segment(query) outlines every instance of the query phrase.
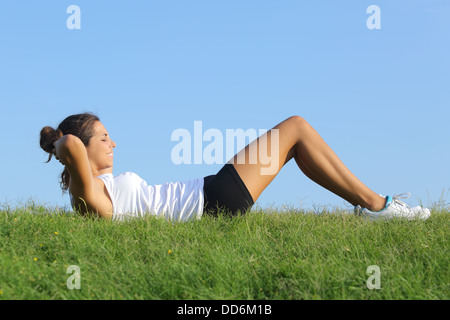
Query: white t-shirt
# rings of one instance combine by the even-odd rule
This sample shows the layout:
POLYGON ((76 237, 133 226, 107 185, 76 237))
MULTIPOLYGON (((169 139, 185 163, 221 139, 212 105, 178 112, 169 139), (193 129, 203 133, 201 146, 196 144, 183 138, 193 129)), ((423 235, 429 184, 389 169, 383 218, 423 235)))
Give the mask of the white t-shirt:
POLYGON ((122 220, 128 217, 142 217, 147 214, 162 216, 171 221, 186 221, 201 217, 203 213, 204 197, 203 189, 204 179, 200 178, 182 182, 171 182, 159 185, 149 185, 141 178, 137 174, 130 172, 126 172, 114 177, 111 173, 98 176, 104 183, 112 201, 113 209, 113 220, 122 220))

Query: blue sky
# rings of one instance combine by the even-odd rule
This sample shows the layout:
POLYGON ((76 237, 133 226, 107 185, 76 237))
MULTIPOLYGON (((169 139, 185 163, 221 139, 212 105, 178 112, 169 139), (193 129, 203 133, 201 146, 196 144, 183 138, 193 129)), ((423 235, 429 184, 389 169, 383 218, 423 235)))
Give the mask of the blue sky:
MULTIPOLYGON (((108 1, 3 1, 0 11, 0 90, 2 155, 0 159, 0 203, 14 205, 31 199, 49 206, 69 205, 69 197, 61 193, 57 179, 62 167, 56 160, 45 165, 47 157, 38 144, 40 129, 47 124, 56 127, 67 115, 88 111, 98 114, 116 143, 114 175, 131 170, 151 184, 186 180, 216 173, 223 164, 173 164, 170 151, 177 143, 170 140, 173 131, 182 127, 193 132, 194 121, 202 121, 203 131, 214 127, 224 133, 226 129, 269 129, 291 115, 301 115, 310 122, 348 167, 369 187, 380 194, 413 193, 408 203, 430 205, 450 192, 450 155, 448 122, 450 118, 450 2, 445 0, 349 1, 239 0, 108 1), (81 29, 69 30, 66 24, 68 6, 75 4, 81 9, 81 29), (366 11, 370 5, 378 5, 381 11, 381 29, 367 29, 366 20, 371 16, 366 11)), ((318 206, 345 206, 345 201, 310 181, 292 161, 286 165, 257 201, 258 206, 280 208, 284 205, 308 209, 318 206)))

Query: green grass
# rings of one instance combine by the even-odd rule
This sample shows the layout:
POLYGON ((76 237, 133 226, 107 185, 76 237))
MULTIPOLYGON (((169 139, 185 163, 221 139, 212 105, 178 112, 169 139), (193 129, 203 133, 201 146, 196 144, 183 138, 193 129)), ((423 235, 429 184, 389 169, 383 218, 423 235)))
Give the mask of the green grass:
POLYGON ((7 208, 0 210, 0 299, 288 299, 449 299, 449 210, 435 208, 427 221, 392 220, 388 221, 371 221, 343 212, 316 214, 301 212, 265 213, 258 210, 236 218, 221 217, 217 218, 206 217, 194 222, 172 224, 162 219, 153 217, 121 223, 81 217, 71 213, 29 204, 13 210, 7 208), (365 272, 370 265, 377 265, 380 269, 381 289, 368 290, 366 283, 370 275, 365 272), (81 289, 68 290, 67 281, 71 274, 66 272, 69 265, 77 265, 80 269, 81 289))

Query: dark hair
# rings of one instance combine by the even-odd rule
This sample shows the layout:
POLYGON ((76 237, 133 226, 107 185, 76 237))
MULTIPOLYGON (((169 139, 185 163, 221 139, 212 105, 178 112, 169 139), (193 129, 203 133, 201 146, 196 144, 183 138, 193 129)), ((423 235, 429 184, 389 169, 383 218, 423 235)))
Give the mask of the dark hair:
MULTIPOLYGON (((91 113, 87 112, 85 113, 72 115, 63 120, 59 125, 57 129, 47 126, 42 129, 40 133, 40 146, 45 152, 49 153, 49 157, 47 163, 51 160, 54 147, 53 143, 60 139, 63 135, 71 134, 78 137, 82 141, 85 146, 88 146, 90 140, 94 133, 93 130, 93 126, 96 121, 100 121, 98 117, 91 113)), ((63 191, 67 191, 70 183, 70 175, 65 167, 60 177, 60 184, 63 191)))

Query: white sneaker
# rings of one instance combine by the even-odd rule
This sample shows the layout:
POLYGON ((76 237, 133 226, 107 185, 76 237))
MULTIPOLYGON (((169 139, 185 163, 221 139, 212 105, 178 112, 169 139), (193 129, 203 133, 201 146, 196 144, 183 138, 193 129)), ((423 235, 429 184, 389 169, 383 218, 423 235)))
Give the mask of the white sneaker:
POLYGON ((358 210, 360 215, 368 217, 373 220, 378 219, 390 219, 396 217, 410 219, 408 220, 417 219, 422 219, 424 220, 430 217, 431 214, 429 209, 418 206, 412 208, 402 201, 399 200, 399 198, 407 198, 411 195, 408 192, 407 196, 403 196, 406 194, 396 195, 393 197, 387 195, 387 203, 385 208, 380 211, 375 212, 364 208, 358 210))

